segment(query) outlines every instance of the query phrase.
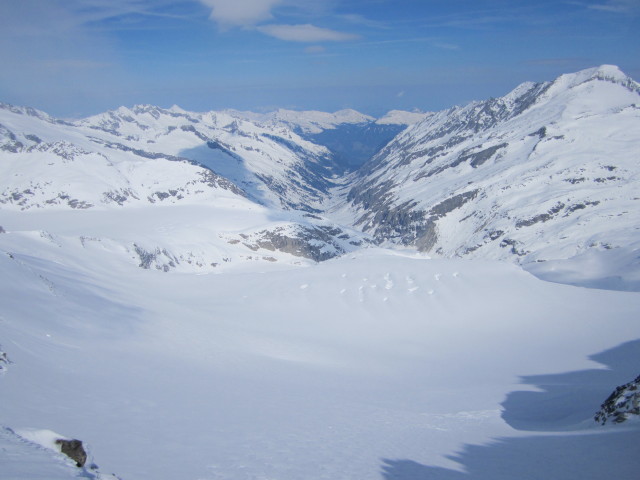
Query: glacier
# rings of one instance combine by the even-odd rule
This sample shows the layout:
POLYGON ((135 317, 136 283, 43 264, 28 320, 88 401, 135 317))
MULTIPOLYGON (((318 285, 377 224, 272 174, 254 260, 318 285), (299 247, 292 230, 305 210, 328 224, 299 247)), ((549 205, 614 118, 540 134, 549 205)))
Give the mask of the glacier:
POLYGON ((640 466, 636 451, 640 419, 601 426, 592 417, 614 388, 636 378, 640 356, 637 153, 640 140, 639 85, 614 66, 601 66, 546 82, 523 84, 505 96, 437 112, 391 112, 380 120, 354 112, 195 112, 145 105, 118 109, 81 120, 60 120, 32 108, 0 104, 0 477, 11 479, 318 479, 449 480, 633 478, 640 466), (316 143, 324 132, 370 132, 387 124, 400 132, 386 144, 372 146, 374 157, 356 170, 344 167, 330 143, 316 143), (90 451, 87 466, 80 468, 49 446, 51 435, 81 439, 90 451))

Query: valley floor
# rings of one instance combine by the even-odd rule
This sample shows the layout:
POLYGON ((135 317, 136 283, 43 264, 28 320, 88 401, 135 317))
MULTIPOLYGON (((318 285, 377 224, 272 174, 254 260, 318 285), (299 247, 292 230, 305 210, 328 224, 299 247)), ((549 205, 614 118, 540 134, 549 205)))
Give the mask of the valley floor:
MULTIPOLYGON (((101 472, 114 473, 125 480, 254 479, 286 480, 558 479, 634 478, 639 469, 640 422, 601 427, 592 416, 616 385, 635 379, 640 351, 640 294, 580 288, 541 281, 513 265, 496 262, 427 259, 418 255, 371 248, 316 265, 199 275, 144 270, 98 250, 37 255, 26 247, 0 255, 1 289, 0 343, 11 362, 0 379, 0 423, 18 432, 25 428, 48 429, 86 442, 101 472)), ((41 460, 43 450, 3 429, 0 439, 0 469, 15 479, 98 478, 93 470, 76 468, 52 452, 50 464, 41 460)))

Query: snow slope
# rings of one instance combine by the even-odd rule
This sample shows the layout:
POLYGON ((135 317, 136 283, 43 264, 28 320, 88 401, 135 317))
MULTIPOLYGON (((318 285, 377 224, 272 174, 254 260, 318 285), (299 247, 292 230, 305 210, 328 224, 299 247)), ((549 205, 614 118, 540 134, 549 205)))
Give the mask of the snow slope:
MULTIPOLYGON (((237 119, 220 112, 211 112, 202 114, 182 112, 175 108, 168 110, 146 105, 135 106, 131 109, 124 107, 73 123, 59 121, 33 110, 2 104, 0 108, 0 139, 5 158, 12 158, 19 163, 25 157, 41 161, 42 155, 59 156, 66 160, 85 155, 101 156, 104 163, 113 162, 118 172, 126 177, 125 168, 132 170, 141 165, 152 170, 162 179, 162 170, 168 170, 166 176, 172 178, 180 171, 189 169, 171 163, 195 162, 191 171, 204 175, 201 165, 212 171, 206 171, 207 181, 213 172, 223 176, 256 202, 276 208, 293 208, 310 211, 321 205, 331 184, 327 179, 330 173, 329 153, 326 149, 305 140, 284 127, 262 128, 250 122, 237 119)), ((28 196, 29 185, 9 185, 10 189, 4 188, 1 197, 4 204, 12 204, 14 194, 22 195, 21 201, 28 196)), ((144 191, 123 194, 125 202, 148 193, 144 191)), ((47 172, 46 176, 56 178, 57 174, 47 172)), ((128 179, 134 183, 140 179, 128 179)))
POLYGON ((289 131, 267 130, 217 114, 199 115, 139 106, 131 110, 124 108, 72 124, 58 121, 34 110, 4 105, 0 109, 0 208, 0 227, 18 235, 32 235, 50 238, 52 242, 70 242, 82 249, 96 247, 124 255, 144 268, 195 270, 221 270, 223 265, 246 261, 298 263, 306 258, 318 261, 352 250, 366 240, 362 235, 349 231, 308 212, 324 200, 327 181, 312 165, 325 150, 301 139, 289 131), (65 236, 70 225, 74 237, 65 236), (64 235, 55 241, 51 235, 64 235))
MULTIPOLYGON (((549 264, 548 268, 536 266, 536 272, 553 280, 562 278, 554 274, 555 269, 566 270, 565 279, 581 275, 575 271, 586 263, 577 257, 597 252, 606 264, 611 257, 631 259, 634 271, 617 283, 624 288, 637 289, 640 212, 637 203, 639 198, 637 152, 640 147, 640 86, 614 66, 604 66, 562 76, 553 82, 521 85, 504 97, 471 104, 436 113, 404 131, 358 172, 346 194, 346 204, 334 214, 338 221, 349 222, 374 235, 378 241, 411 245, 437 256, 503 259, 533 266, 538 262, 559 261, 576 257, 577 261, 549 264)), ((592 283, 606 287, 617 282, 605 277, 620 275, 615 268, 607 272, 597 271, 592 283)))
POLYGON ((317 111, 298 111, 283 109, 279 109, 275 111, 263 114, 258 114, 251 112, 243 112, 232 110, 224 111, 228 114, 238 118, 247 119, 265 125, 269 125, 277 127, 285 126, 302 134, 317 134, 323 131, 336 128, 339 126, 347 124, 363 124, 375 122, 375 118, 361 113, 351 109, 340 110, 332 113, 317 111))
POLYGON ((355 170, 377 153, 394 137, 408 126, 422 120, 426 114, 396 110, 392 110, 382 117, 377 119, 349 109, 330 113, 314 111, 294 111, 281 109, 274 112, 258 114, 250 112, 226 111, 229 115, 254 122, 268 128, 289 128, 307 140, 327 148, 332 154, 334 174, 342 174, 346 171, 355 170))
POLYGON ((409 126, 423 120, 432 113, 416 112, 417 111, 411 112, 399 110, 392 110, 376 121, 377 124, 387 124, 404 125, 409 126))
POLYGON ((62 122, 36 110, 2 105, 0 115, 0 478, 39 480, 78 478, 109 479, 112 472, 124 480, 296 480, 547 479, 578 480, 637 477, 640 420, 600 425, 592 417, 615 387, 637 377, 640 357, 640 295, 638 289, 636 153, 638 138, 637 84, 610 66, 561 77, 549 84, 524 84, 505 97, 429 115, 401 134, 357 174, 336 180, 327 149, 312 143, 282 124, 270 126, 226 112, 196 113, 146 106, 120 109, 77 122, 62 122), (83 441, 100 467, 79 469, 47 446, 50 431, 83 441), (342 225, 354 223, 394 250, 374 247, 370 237, 342 225), (544 279, 610 289, 587 289, 539 280, 517 262, 544 279), (330 198, 340 184, 349 203, 330 198))
POLYGON ((539 281, 512 264, 458 260, 432 260, 372 249, 307 268, 259 273, 248 271, 218 275, 167 274, 138 268, 121 259, 94 253, 90 257, 74 258, 78 250, 60 247, 35 253, 23 244, 0 256, 3 299, 0 337, 13 364, 0 381, 0 422, 15 429, 34 428, 60 431, 88 443, 103 472, 113 472, 125 479, 278 479, 429 478, 426 472, 437 471, 445 478, 459 478, 468 467, 491 464, 494 449, 508 447, 510 461, 501 465, 502 477, 483 473, 472 478, 605 478, 601 474, 632 476, 640 465, 634 451, 640 432, 637 422, 621 428, 601 427, 591 419, 602 400, 636 368, 640 344, 623 345, 640 336, 638 294, 576 288, 539 281), (545 401, 530 400, 554 382, 540 379, 584 369, 599 374, 597 383, 588 375, 574 374, 570 390, 549 391, 545 401), (588 358, 597 352, 623 350, 604 359, 611 371, 588 358), (522 476, 522 467, 536 463, 529 476, 522 476), (576 460, 586 448, 599 453, 576 460), (543 412, 522 406, 543 404, 543 412), (556 460, 547 463, 551 449, 556 460))

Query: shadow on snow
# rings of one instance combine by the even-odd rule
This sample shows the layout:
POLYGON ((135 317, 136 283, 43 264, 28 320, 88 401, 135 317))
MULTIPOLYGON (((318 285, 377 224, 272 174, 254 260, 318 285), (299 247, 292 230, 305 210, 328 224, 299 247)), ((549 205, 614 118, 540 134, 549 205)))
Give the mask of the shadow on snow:
POLYGON ((503 404, 503 419, 515 429, 529 431, 544 431, 548 434, 535 434, 529 437, 500 438, 486 445, 466 445, 461 452, 446 457, 462 465, 462 471, 424 465, 410 460, 384 458, 381 473, 384 480, 524 480, 602 480, 612 478, 636 478, 640 469, 640 458, 637 445, 640 440, 640 429, 623 425, 600 429, 592 422, 594 413, 617 385, 626 383, 637 376, 640 365, 640 339, 591 356, 590 359, 606 365, 609 369, 595 369, 556 374, 523 377, 523 382, 541 388, 541 392, 521 391, 510 393, 503 404))

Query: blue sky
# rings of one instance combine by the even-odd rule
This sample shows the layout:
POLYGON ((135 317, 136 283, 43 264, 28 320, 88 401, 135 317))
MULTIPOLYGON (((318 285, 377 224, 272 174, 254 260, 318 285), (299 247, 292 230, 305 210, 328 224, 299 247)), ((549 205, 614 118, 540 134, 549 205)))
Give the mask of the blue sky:
POLYGON ((523 81, 552 80, 556 75, 606 63, 619 65, 628 75, 640 80, 640 0, 232 0, 0 0, 0 101, 39 108, 59 117, 79 117, 126 105, 146 103, 167 107, 177 104, 186 109, 200 111, 228 108, 263 111, 279 108, 333 110, 352 108, 377 116, 391 109, 438 110, 473 100, 503 95, 523 81))

